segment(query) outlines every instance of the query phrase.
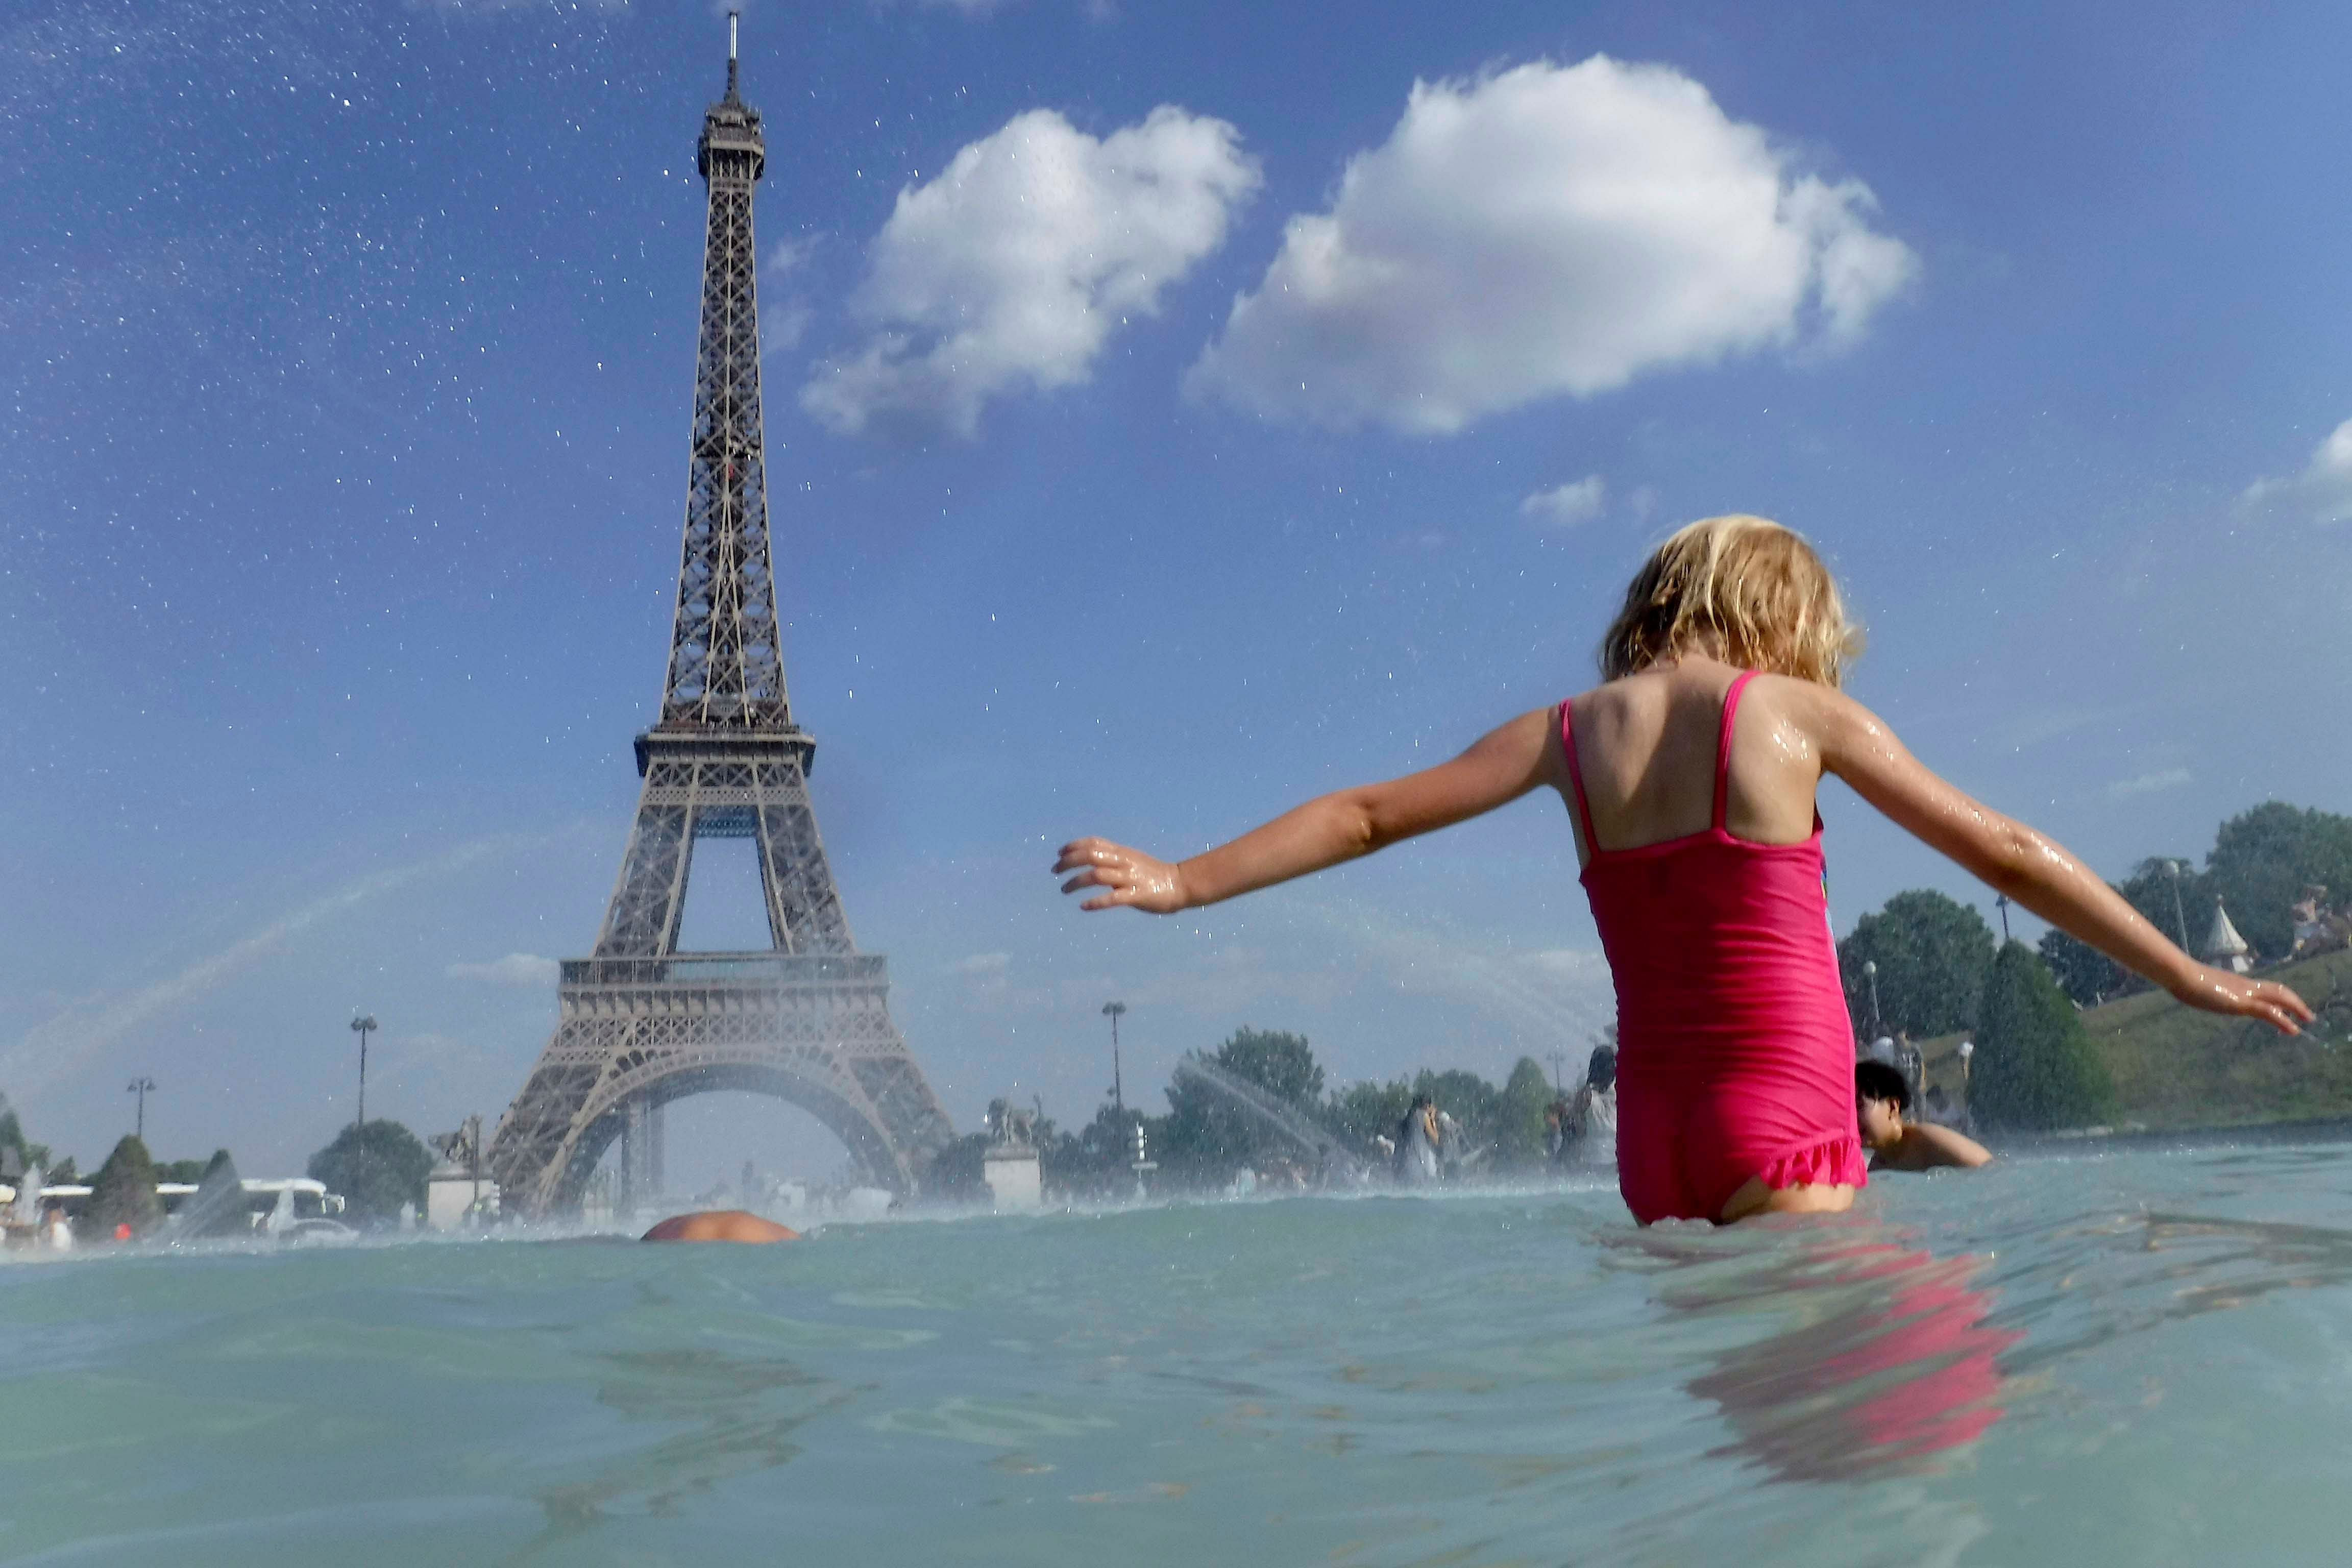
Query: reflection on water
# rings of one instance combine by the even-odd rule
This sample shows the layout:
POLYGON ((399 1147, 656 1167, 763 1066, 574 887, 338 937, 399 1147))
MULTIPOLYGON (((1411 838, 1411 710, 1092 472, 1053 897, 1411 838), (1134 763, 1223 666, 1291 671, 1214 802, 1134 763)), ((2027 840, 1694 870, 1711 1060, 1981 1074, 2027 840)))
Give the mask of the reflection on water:
POLYGON ((1759 1460, 1785 1480, 1853 1480, 1917 1471, 1978 1438, 2002 1415, 1997 1356, 2023 1336, 2019 1331, 1988 1328, 1992 1297, 1971 1284, 1985 1262, 1973 1255, 1944 1258, 1889 1242, 1850 1238, 1836 1226, 1766 1257, 1735 1280, 1710 1276, 1686 1288, 1662 1281, 1661 1300, 1678 1311, 1701 1313, 1769 1304, 1788 1319, 1780 1331, 1721 1354, 1686 1386, 1692 1394, 1717 1404, 1738 1436, 1726 1450, 1759 1460))

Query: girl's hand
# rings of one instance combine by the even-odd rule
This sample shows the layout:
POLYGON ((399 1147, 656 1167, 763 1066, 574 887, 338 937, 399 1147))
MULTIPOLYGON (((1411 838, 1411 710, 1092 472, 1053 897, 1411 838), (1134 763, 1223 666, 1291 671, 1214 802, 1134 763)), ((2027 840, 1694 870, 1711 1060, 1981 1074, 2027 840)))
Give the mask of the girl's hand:
POLYGON ((1060 889, 1066 894, 1092 886, 1108 890, 1085 901, 1080 908, 1089 911, 1127 905, 1163 915, 1188 908, 1180 868, 1134 849, 1089 836, 1064 846, 1054 868, 1055 874, 1077 871, 1060 889))
POLYGON ((2276 982, 2259 981, 2210 965, 2197 964, 2184 980, 2170 988, 2172 994, 2186 1005, 2217 1014, 2261 1018, 2284 1035, 2300 1035, 2300 1024, 2313 1022, 2315 1013, 2293 989, 2276 982))

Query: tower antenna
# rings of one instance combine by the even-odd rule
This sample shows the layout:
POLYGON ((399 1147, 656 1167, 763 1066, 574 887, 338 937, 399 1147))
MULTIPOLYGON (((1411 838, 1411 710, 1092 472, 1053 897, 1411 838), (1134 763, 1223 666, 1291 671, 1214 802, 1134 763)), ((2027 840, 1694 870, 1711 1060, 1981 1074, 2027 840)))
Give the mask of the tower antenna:
POLYGON ((740 10, 731 10, 728 13, 730 25, 730 48, 728 68, 727 100, 730 102, 738 100, 738 49, 740 10))

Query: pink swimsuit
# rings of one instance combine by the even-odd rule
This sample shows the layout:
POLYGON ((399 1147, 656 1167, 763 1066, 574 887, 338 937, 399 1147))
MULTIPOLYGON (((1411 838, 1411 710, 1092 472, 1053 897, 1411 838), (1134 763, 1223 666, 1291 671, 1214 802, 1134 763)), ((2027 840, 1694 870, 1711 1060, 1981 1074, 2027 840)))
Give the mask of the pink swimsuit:
POLYGON ((1560 704, 1562 738, 1590 857, 1581 876, 1615 982, 1619 1016, 1619 1163, 1621 1194, 1643 1225, 1668 1217, 1717 1219, 1729 1197, 1752 1176, 1772 1190, 1802 1184, 1867 1184, 1854 1106, 1853 1036, 1827 913, 1821 827, 1799 845, 1769 845, 1736 838, 1725 826, 1732 731, 1740 697, 1754 672, 1743 672, 1727 689, 1722 715, 1710 829, 1664 842, 1617 851, 1599 847, 1577 758, 1570 701, 1560 704))

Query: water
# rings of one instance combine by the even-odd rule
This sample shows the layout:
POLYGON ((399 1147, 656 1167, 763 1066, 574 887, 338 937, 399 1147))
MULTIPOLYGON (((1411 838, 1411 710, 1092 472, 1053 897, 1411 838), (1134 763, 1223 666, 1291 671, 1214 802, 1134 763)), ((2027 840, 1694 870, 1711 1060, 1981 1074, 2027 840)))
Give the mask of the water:
POLYGON ((2352 1144, 2297 1142, 2032 1157, 1976 1173, 1885 1178, 1845 1219, 1636 1232, 1606 1190, 1181 1205, 1113 1213, 834 1226, 811 1241, 766 1248, 458 1240, 257 1256, 79 1258, 0 1269, 0 1563, 2286 1563, 2337 1561, 2352 1491, 2352 1144))

